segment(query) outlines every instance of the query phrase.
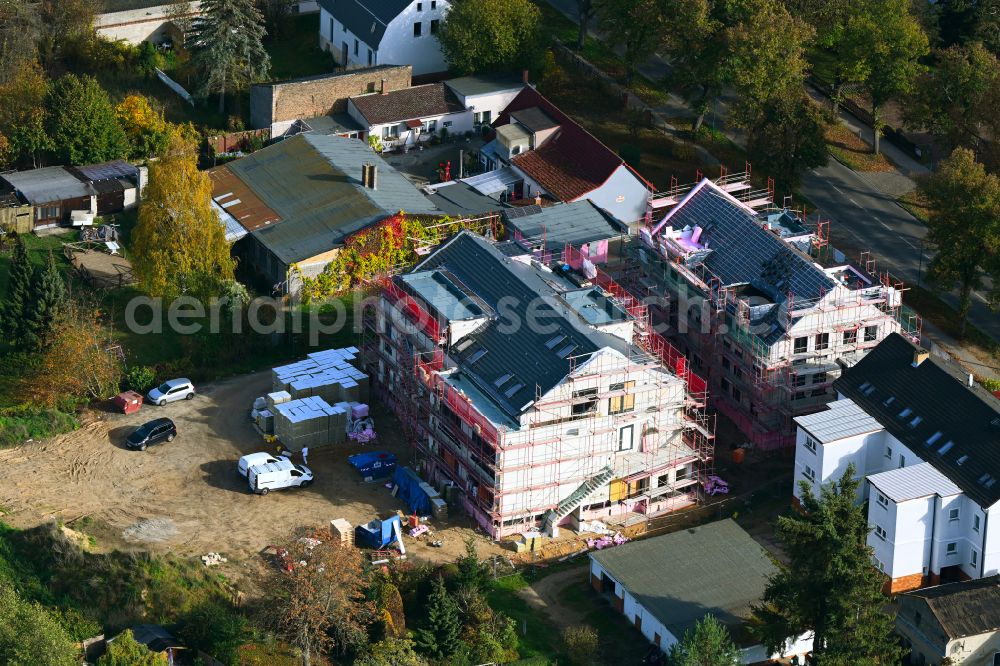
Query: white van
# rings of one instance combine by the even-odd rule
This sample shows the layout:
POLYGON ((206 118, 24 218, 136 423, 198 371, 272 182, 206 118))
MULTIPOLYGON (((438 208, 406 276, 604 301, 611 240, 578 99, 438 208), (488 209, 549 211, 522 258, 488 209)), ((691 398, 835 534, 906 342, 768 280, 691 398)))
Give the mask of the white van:
POLYGON ((240 457, 238 464, 238 472, 242 477, 247 477, 249 468, 260 465, 274 463, 288 458, 285 456, 278 456, 265 452, 257 452, 240 457))
POLYGON ((249 467, 247 478, 250 491, 257 494, 266 495, 271 490, 281 489, 291 487, 299 487, 304 488, 310 485, 313 479, 313 473, 303 465, 296 465, 286 458, 282 458, 274 462, 249 467))

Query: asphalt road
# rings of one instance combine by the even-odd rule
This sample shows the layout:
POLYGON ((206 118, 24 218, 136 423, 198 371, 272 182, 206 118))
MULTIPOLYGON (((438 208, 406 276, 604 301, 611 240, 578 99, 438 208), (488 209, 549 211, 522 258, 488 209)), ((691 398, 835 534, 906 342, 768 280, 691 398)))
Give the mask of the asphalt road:
MULTIPOLYGON (((888 271, 909 285, 923 284, 929 256, 922 243, 927 231, 926 226, 858 173, 831 158, 828 164, 804 174, 799 192, 819 208, 810 214, 810 219, 830 219, 831 244, 842 248, 849 260, 856 261, 860 250, 870 250, 877 261, 877 270, 888 271)), ((983 295, 975 293, 968 321, 996 340, 1000 340, 1000 315, 990 310, 983 295)), ((732 96, 722 96, 705 122, 725 132, 732 140, 742 144, 743 138, 738 130, 726 126, 725 119, 729 104, 733 101, 732 96)), ((638 70, 653 82, 663 80, 670 74, 670 64, 660 54, 653 54, 638 70)), ((667 102, 658 110, 671 117, 691 116, 682 99, 671 93, 667 102)), ((575 0, 546 0, 555 8, 572 20, 576 21, 577 7, 575 0)), ((941 298, 957 309, 957 295, 941 293, 941 298)), ((595 32, 596 20, 592 20, 588 30, 592 36, 599 37, 595 32)))

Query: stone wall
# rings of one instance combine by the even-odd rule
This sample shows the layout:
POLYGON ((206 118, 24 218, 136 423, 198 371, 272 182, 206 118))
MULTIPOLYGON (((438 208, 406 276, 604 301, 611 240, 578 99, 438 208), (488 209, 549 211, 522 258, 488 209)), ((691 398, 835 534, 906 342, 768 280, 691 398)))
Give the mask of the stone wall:
POLYGON ((411 87, 412 67, 407 66, 381 66, 352 70, 308 78, 251 86, 251 124, 255 129, 270 128, 273 124, 335 113, 346 113, 346 101, 350 97, 381 90, 384 79, 386 91, 411 87))

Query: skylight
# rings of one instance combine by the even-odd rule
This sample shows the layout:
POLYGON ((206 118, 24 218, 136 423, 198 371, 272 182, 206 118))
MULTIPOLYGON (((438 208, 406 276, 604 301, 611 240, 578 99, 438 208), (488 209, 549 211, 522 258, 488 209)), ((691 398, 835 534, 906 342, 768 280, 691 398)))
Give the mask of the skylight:
POLYGON ((996 480, 991 474, 987 473, 981 476, 978 480, 978 483, 986 488, 991 488, 996 482, 996 480))
POLYGON ((895 401, 895 397, 894 396, 890 396, 883 402, 884 406, 889 406, 895 401))
POLYGON ((524 383, 517 382, 512 386, 505 391, 504 394, 508 399, 524 387, 524 383))
POLYGON ((932 445, 942 437, 943 433, 942 431, 937 431, 932 435, 930 436, 926 442, 928 446, 932 445))
POLYGON ((557 335, 546 342, 546 346, 548 349, 552 349, 565 340, 567 336, 559 334, 561 335, 557 335))
POLYGON ((870 396, 875 390, 875 386, 869 382, 866 382, 867 388, 862 388, 862 393, 866 396, 870 396))
POLYGON ((949 440, 938 450, 939 454, 943 455, 950 451, 953 448, 954 444, 953 440, 949 440))
POLYGON ((909 416, 913 413, 912 409, 907 407, 902 410, 899 414, 899 418, 906 418, 909 416))
POLYGON ((484 356, 486 355, 488 350, 483 348, 476 351, 467 359, 467 363, 472 364, 476 362, 484 356))
POLYGON ((918 415, 911 420, 909 424, 910 427, 913 428, 920 424, 922 421, 922 416, 918 415))
POLYGON ((865 392, 868 388, 872 387, 872 383, 869 381, 865 382, 858 387, 861 392, 865 392))
POLYGON ((577 345, 572 343, 555 352, 561 358, 567 358, 571 353, 577 349, 577 345))
POLYGON ((475 339, 470 337, 460 341, 454 346, 454 350, 458 352, 462 352, 474 343, 475 339))
POLYGON ((505 373, 494 381, 494 385, 497 387, 501 386, 513 377, 512 373, 505 373))
POLYGON ((956 464, 958 465, 962 465, 969 459, 969 455, 965 454, 956 459, 956 464))

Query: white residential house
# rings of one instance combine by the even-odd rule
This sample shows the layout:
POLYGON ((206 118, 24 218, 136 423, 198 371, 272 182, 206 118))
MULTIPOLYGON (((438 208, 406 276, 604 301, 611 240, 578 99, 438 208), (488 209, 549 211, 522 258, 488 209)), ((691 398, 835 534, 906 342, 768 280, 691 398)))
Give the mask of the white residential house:
POLYGON ((365 67, 382 64, 412 65, 415 77, 445 72, 447 65, 436 37, 450 4, 449 0, 320 0, 320 47, 331 52, 339 64, 346 67, 365 67))
POLYGON ((366 130, 366 136, 379 136, 385 149, 417 145, 446 130, 449 135, 462 134, 473 131, 473 113, 463 106, 453 92, 443 83, 434 83, 391 91, 371 93, 350 98, 347 103, 347 114, 366 130))
POLYGON ((460 103, 472 113, 474 127, 479 128, 489 126, 528 84, 525 80, 485 76, 465 76, 444 81, 445 85, 452 91, 460 103))
POLYGON ((1000 402, 949 361, 931 356, 900 335, 892 334, 832 384, 840 398, 815 414, 797 417, 794 503, 800 504, 802 481, 819 486, 839 479, 852 462, 858 478, 865 478, 858 501, 867 501, 871 531, 867 540, 874 550, 875 565, 888 576, 887 590, 893 593, 945 582, 979 578, 1000 572, 1000 402))

